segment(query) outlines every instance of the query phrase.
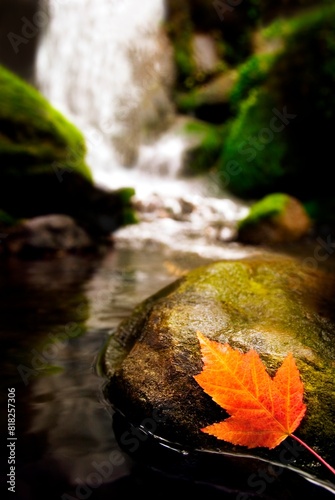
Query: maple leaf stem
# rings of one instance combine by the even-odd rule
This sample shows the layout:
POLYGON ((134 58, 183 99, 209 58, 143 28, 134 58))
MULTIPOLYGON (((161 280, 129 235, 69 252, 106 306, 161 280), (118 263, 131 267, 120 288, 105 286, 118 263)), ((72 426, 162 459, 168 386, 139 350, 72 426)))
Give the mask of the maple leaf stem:
POLYGON ((311 453, 324 465, 335 475, 335 469, 329 464, 314 450, 310 447, 303 441, 299 438, 293 434, 290 434, 290 437, 294 438, 297 441, 303 446, 311 453))

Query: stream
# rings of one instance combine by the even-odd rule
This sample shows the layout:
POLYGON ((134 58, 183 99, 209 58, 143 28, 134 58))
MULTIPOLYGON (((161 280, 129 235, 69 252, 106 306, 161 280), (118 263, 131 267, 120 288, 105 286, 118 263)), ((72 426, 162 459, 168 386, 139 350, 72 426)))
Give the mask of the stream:
MULTIPOLYGON (((16 498, 31 500, 38 498, 68 498, 60 496, 67 492, 77 498, 85 498, 84 491, 77 493, 76 486, 82 484, 96 492, 94 498, 105 498, 118 487, 124 492, 133 487, 132 462, 118 447, 113 434, 111 412, 102 399, 103 380, 95 372, 96 356, 113 328, 145 297, 155 292, 175 279, 172 270, 180 264, 177 258, 168 262, 165 255, 156 251, 141 252, 123 249, 109 252, 101 258, 83 258, 71 256, 49 261, 8 261, 0 263, 1 329, 5 363, 3 367, 2 398, 6 399, 8 387, 15 387, 16 411, 16 498), (98 465, 109 463, 114 451, 115 463, 106 477, 97 469, 98 465), (129 478, 126 488, 116 485, 124 478, 129 478), (103 478, 102 485, 96 474, 103 478)), ((195 266, 204 260, 193 256, 188 261, 188 265, 195 266)), ((2 460, 3 465, 7 471, 7 460, 2 460)))
MULTIPOLYGON (((187 142, 173 132, 174 116, 164 82, 170 66, 168 60, 146 75, 145 82, 134 82, 134 72, 127 56, 135 47, 141 54, 141 65, 156 59, 157 46, 161 47, 158 62, 166 52, 166 46, 158 27, 164 15, 164 3, 156 0, 142 0, 140 7, 130 0, 64 1, 50 0, 51 20, 42 40, 36 69, 38 85, 47 98, 83 130, 87 138, 88 158, 96 183, 108 189, 132 185, 136 191, 134 202, 139 214, 139 223, 119 229, 113 236, 113 247, 99 255, 73 256, 36 260, 10 258, 0 262, 0 327, 4 357, 1 395, 4 407, 9 387, 15 389, 15 405, 16 499, 23 500, 121 499, 126 495, 145 495, 150 498, 162 494, 203 494, 213 498, 241 500, 248 497, 195 477, 189 478, 182 474, 168 475, 133 459, 119 448, 113 429, 113 413, 101 394, 105 381, 96 371, 97 357, 108 337, 122 319, 128 316, 137 304, 197 266, 221 259, 233 259, 257 253, 260 249, 231 242, 236 221, 244 215, 248 206, 219 190, 214 181, 201 177, 185 177, 181 174, 187 142), (141 137, 141 126, 148 118, 145 104, 149 92, 154 92, 158 104, 150 109, 150 118, 163 114, 167 126, 153 138, 141 137)), ((306 482, 305 490, 321 499, 330 498, 331 493, 322 487, 306 482)), ((8 449, 3 449, 1 478, 6 478, 8 449)), ((258 498, 275 498, 269 494, 258 498)))

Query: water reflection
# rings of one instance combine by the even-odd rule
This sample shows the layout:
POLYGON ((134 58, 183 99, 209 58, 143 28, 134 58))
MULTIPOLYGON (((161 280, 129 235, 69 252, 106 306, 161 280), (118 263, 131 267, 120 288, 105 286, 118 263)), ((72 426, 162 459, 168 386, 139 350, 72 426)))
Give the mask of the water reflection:
MULTIPOLYGON (((18 500, 57 499, 64 500, 90 498, 105 500, 140 493, 156 497, 162 490, 169 494, 184 492, 190 494, 201 492, 213 498, 236 499, 239 492, 229 491, 221 484, 207 484, 193 473, 189 478, 183 469, 166 475, 155 467, 156 451, 151 452, 149 468, 142 460, 136 461, 120 448, 114 434, 113 415, 102 396, 104 381, 95 371, 96 358, 112 330, 142 300, 172 282, 184 272, 207 262, 195 254, 179 255, 155 249, 143 251, 116 248, 103 256, 91 258, 71 257, 42 261, 29 261, 9 260, 0 262, 0 326, 3 354, 3 370, 1 398, 4 409, 8 387, 15 387, 17 400, 16 407, 16 491, 18 500)), ((8 473, 6 449, 2 456, 2 482, 8 473)), ((1 412, 2 428, 6 429, 6 412, 1 412)), ((323 491, 318 498, 328 498, 323 491)))
MULTIPOLYGON (((5 408, 8 387, 16 387, 17 483, 17 498, 27 500, 39 498, 61 498, 63 494, 71 494, 75 498, 83 498, 90 491, 100 495, 105 484, 117 483, 120 478, 129 476, 132 462, 117 446, 112 428, 112 415, 102 399, 102 380, 95 372, 95 359, 111 330, 139 301, 175 279, 174 271, 178 266, 166 266, 166 255, 157 253, 122 251, 115 250, 102 257, 84 257, 72 256, 43 261, 26 261, 11 259, 0 262, 0 326, 3 354, 2 403, 5 408)), ((7 473, 7 455, 3 451, 2 479, 7 473)), ((195 267, 201 260, 190 258, 188 264, 195 267)), ((6 413, 2 412, 2 428, 6 429, 6 413)))

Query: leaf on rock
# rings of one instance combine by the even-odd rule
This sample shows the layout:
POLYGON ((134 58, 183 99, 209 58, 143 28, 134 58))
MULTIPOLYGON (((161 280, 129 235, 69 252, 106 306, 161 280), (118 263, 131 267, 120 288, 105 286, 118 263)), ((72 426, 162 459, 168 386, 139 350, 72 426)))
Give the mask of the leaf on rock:
POLYGON ((256 350, 251 350, 245 354, 233 349, 229 345, 213 341, 198 332, 198 337, 204 364, 202 372, 194 377, 197 382, 212 399, 229 413, 230 417, 225 420, 206 427, 200 430, 233 444, 246 446, 250 448, 261 447, 274 448, 294 432, 299 425, 306 412, 306 406, 303 401, 304 388, 294 358, 290 352, 272 379, 267 372, 256 350))

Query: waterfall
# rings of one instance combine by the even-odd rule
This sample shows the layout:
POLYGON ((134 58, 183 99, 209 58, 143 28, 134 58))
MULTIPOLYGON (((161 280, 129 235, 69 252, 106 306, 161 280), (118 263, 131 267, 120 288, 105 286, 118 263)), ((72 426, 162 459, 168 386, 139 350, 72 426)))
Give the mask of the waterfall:
MULTIPOLYGON (((145 139, 150 140, 150 132, 143 138, 143 131, 159 125, 161 131, 167 128, 173 116, 173 107, 168 94, 173 78, 173 67, 171 50, 161 26, 164 16, 164 2, 160 0, 145 0, 135 7, 133 0, 49 0, 49 25, 45 31, 37 57, 36 70, 37 85, 44 95, 60 110, 74 121, 85 133, 89 150, 89 159, 95 177, 102 182, 109 183, 101 171, 104 165, 109 172, 121 165, 132 166, 139 162, 141 147, 145 139)), ((145 161, 148 153, 144 146, 143 152, 145 161)))
POLYGON ((245 213, 246 207, 238 201, 225 196, 204 177, 183 178, 182 173, 184 154, 188 145, 188 139, 180 133, 178 123, 184 118, 177 116, 170 97, 174 79, 174 69, 172 49, 162 26, 165 18, 165 0, 143 0, 138 4, 130 0, 48 0, 49 22, 44 31, 37 56, 36 69, 36 85, 52 104, 75 123, 85 134, 88 150, 87 161, 91 168, 95 182, 108 189, 129 186, 135 187, 137 208, 141 216, 141 224, 118 231, 118 241, 158 241, 181 249, 197 242, 202 245, 225 241, 231 237, 235 221, 245 213))

